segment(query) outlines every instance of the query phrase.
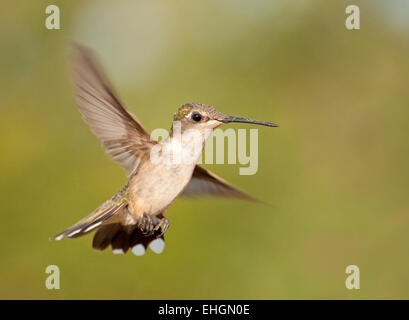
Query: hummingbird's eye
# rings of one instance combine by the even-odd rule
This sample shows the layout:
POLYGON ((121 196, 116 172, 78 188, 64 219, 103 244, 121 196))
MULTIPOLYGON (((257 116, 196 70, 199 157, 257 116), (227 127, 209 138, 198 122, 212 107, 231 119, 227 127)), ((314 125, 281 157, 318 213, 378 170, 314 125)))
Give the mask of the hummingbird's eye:
POLYGON ((193 113, 191 117, 192 117, 193 120, 197 122, 201 121, 202 117, 201 114, 197 113, 193 113))

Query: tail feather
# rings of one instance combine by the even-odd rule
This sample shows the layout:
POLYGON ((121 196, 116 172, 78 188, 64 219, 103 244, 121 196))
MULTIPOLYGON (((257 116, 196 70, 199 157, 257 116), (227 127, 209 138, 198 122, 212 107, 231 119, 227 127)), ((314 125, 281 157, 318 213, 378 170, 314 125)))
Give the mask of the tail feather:
POLYGON ((110 244, 114 253, 126 253, 131 247, 133 253, 138 256, 143 255, 149 246, 155 253, 161 253, 164 248, 164 238, 160 230, 155 231, 155 233, 148 236, 142 233, 142 231, 136 226, 124 226, 118 223, 112 224, 100 227, 95 234, 93 240, 93 248, 96 250, 105 250, 110 244))
POLYGON ((113 238, 116 234, 121 228, 121 225, 118 223, 114 223, 116 224, 111 224, 100 227, 96 232, 93 239, 93 243, 92 245, 95 250, 101 250, 101 251, 107 248, 111 243, 113 238))
POLYGON ((130 246, 130 234, 128 228, 124 227, 125 228, 120 228, 120 229, 114 236, 111 241, 111 245, 113 250, 116 250, 121 249, 125 253, 127 252, 130 246))
POLYGON ((53 240, 60 240, 66 237, 71 238, 78 237, 88 233, 98 227, 104 222, 110 218, 115 214, 122 210, 127 203, 125 199, 119 194, 117 194, 99 207, 86 217, 84 218, 74 225, 51 238, 53 240))

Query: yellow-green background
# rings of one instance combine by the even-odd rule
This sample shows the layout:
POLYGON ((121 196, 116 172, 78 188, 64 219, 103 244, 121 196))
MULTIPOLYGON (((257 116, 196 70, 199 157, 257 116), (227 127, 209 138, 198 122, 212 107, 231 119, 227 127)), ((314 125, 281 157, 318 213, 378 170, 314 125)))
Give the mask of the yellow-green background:
POLYGON ((77 299, 203 299, 334 298, 338 299, 409 298, 409 34, 407 1, 274 1, 270 0, 142 1, 43 1, 3 0, 0 4, 0 189, 0 298, 77 299), (76 108, 67 66, 67 58, 72 40, 77 40, 97 51, 107 72, 126 104, 148 129, 169 128, 173 112, 183 103, 195 101, 213 105, 224 113, 277 122, 281 128, 259 128, 259 170, 255 176, 238 176, 238 165, 211 165, 211 169, 245 191, 269 202, 271 206, 221 199, 177 200, 167 213, 171 222, 164 253, 158 256, 150 252, 142 257, 113 255, 111 251, 97 252, 91 249, 91 237, 53 242, 47 239, 83 217, 116 192, 126 181, 124 171, 109 159, 82 120, 76 108), (353 2, 361 8, 361 31, 348 31, 345 27, 345 7, 353 2), (359 265, 361 272, 361 290, 350 291, 345 288, 345 267, 351 264, 359 265), (57 4, 61 11, 61 30, 46 30, 44 23, 48 4, 57 4), (45 268, 53 263, 61 269, 61 290, 47 290, 45 268))

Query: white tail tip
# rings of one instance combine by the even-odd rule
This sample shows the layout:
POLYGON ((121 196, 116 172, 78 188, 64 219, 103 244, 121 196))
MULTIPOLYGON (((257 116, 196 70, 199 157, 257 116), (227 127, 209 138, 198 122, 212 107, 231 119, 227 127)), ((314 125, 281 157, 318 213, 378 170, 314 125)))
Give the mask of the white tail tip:
POLYGON ((135 246, 132 249, 132 253, 137 256, 141 256, 145 254, 145 247, 141 244, 139 244, 135 246))
POLYGON ((163 239, 159 238, 154 240, 149 244, 150 249, 155 253, 158 254, 162 253, 165 247, 165 241, 163 239))

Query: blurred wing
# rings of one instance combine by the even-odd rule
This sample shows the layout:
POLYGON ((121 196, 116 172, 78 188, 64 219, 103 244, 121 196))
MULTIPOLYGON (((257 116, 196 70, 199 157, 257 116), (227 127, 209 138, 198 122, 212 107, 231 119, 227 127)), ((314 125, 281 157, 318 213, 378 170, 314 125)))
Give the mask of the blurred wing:
POLYGON ((192 177, 190 181, 184 190, 181 195, 190 197, 201 196, 216 196, 229 197, 241 199, 256 202, 260 202, 260 201, 246 194, 235 188, 229 184, 224 180, 213 173, 201 167, 196 165, 192 177))
POLYGON ((126 170, 130 173, 135 169, 141 157, 148 152, 155 142, 150 141, 149 135, 137 119, 129 112, 125 108, 107 80, 92 53, 87 49, 76 44, 72 61, 72 70, 76 91, 77 104, 85 122, 87 123, 91 130, 101 142, 108 154, 126 170))

